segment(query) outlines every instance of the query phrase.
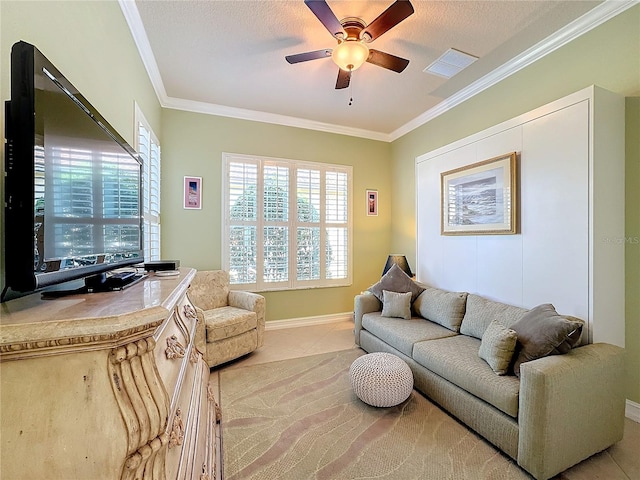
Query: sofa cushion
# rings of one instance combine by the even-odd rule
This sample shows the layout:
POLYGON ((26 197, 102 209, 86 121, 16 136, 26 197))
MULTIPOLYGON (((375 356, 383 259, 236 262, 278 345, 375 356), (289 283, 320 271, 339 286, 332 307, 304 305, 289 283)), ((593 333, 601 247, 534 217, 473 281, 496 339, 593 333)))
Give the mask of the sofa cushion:
POLYGON ((395 263, 380 280, 368 289, 372 293, 383 303, 383 290, 391 291, 401 293, 412 292, 411 301, 413 303, 417 297, 424 289, 423 287, 417 284, 395 263))
POLYGON ((429 320, 437 323, 455 332, 459 332, 461 323, 465 313, 467 294, 466 292, 448 292, 436 288, 428 287, 415 300, 413 307, 416 313, 429 320))
POLYGON ((382 316, 387 317, 395 317, 407 320, 411 319, 411 292, 402 293, 392 292, 383 289, 383 301, 382 316))
POLYGON ((441 326, 420 317, 413 317, 408 320, 393 318, 383 317, 380 311, 364 314, 362 318, 362 324, 363 328, 393 347, 408 356, 412 355, 413 346, 416 342, 425 340, 445 337, 457 334, 441 326))
POLYGON ((495 320, 490 323, 482 338, 478 353, 481 358, 486 361, 496 374, 501 375, 505 375, 509 372, 509 368, 515 351, 517 340, 517 335, 515 331, 504 326, 495 320))
POLYGON ((460 327, 460 333, 480 339, 493 319, 509 328, 529 310, 486 299, 477 295, 469 294, 467 298, 466 311, 460 327))
POLYGON ((223 339, 238 335, 257 328, 257 316, 255 312, 228 306, 204 311, 204 317, 207 343, 211 343, 223 339))
POLYGON ((525 362, 537 359, 549 355, 567 353, 580 339, 584 322, 576 318, 567 318, 559 315, 551 304, 544 304, 536 307, 528 312, 510 327, 517 333, 519 351, 514 364, 514 373, 519 376, 520 365, 525 362))
POLYGON ((459 387, 489 403, 509 416, 516 418, 518 413, 519 379, 514 376, 497 376, 488 364, 478 356, 480 340, 469 336, 460 335, 450 337, 420 342, 415 344, 412 357, 416 362, 459 387))

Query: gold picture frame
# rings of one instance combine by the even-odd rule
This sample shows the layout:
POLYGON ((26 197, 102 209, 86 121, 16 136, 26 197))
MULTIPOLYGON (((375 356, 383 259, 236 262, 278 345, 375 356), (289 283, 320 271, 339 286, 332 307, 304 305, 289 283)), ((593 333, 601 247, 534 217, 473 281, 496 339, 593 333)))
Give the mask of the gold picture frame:
POLYGON ((441 173, 441 235, 483 235, 514 234, 518 233, 517 196, 517 152, 512 152, 497 157, 441 173))

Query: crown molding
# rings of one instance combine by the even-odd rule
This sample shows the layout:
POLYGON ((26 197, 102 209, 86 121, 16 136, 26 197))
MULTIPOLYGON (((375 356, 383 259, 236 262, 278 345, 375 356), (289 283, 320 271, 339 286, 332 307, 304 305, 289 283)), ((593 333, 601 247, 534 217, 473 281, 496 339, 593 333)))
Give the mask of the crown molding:
POLYGON ((391 142, 407 134, 533 63, 630 8, 639 4, 640 0, 606 0, 585 14, 491 72, 390 133, 379 132, 314 121, 306 119, 177 98, 168 96, 140 16, 134 0, 118 0, 161 107, 166 108, 280 125, 345 135, 387 142, 391 142))
POLYGON ((390 142, 390 138, 389 134, 339 125, 320 122, 294 117, 251 110, 171 97, 167 97, 163 103, 161 100, 161 105, 166 108, 239 119, 306 129, 351 136, 386 142, 390 142))
POLYGON ((150 80, 152 84, 159 102, 162 104, 167 97, 166 91, 159 70, 138 10, 134 0, 117 0, 122 11, 150 80))
POLYGON ((570 42, 630 8, 640 3, 638 0, 606 0, 588 12, 504 64, 438 104, 391 133, 389 138, 393 141, 441 115, 524 68, 528 66, 570 42))

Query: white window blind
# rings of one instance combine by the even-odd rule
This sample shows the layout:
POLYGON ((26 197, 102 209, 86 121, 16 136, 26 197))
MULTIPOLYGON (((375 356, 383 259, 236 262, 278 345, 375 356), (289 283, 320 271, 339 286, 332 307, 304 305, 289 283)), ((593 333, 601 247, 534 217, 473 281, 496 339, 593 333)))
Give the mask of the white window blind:
POLYGON ((161 242, 160 201, 160 182, 161 150, 158 140, 136 104, 136 147, 143 164, 143 216, 144 238, 144 251, 145 261, 160 260, 161 242))
POLYGON ((232 284, 256 291, 350 285, 352 280, 351 205, 352 167, 233 154, 223 154, 223 216, 224 226, 222 234, 223 254, 223 268, 229 272, 232 284))

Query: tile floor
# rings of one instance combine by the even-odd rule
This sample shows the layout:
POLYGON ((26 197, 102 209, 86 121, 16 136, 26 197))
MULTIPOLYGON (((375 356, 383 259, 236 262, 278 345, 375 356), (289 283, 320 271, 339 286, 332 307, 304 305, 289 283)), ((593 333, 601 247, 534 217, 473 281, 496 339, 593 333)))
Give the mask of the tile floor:
MULTIPOLYGON (((348 321, 327 324, 266 331, 264 346, 247 356, 212 370, 211 381, 214 386, 218 385, 219 372, 223 369, 232 369, 237 367, 270 362, 342 350, 355 347, 353 336, 353 322, 348 321)), ((555 477, 554 480, 640 480, 640 424, 625 418, 625 434, 623 440, 603 452, 597 454, 555 477)))

